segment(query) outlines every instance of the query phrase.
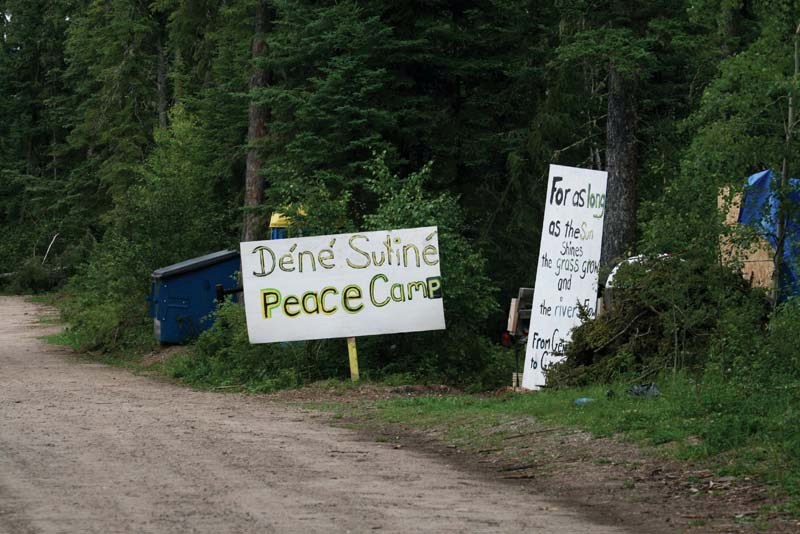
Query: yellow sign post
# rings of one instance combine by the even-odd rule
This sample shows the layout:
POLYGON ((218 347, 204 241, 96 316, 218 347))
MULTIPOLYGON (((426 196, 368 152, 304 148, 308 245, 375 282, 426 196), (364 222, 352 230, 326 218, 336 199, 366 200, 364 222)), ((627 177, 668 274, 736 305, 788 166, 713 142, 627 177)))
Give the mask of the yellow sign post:
POLYGON ((359 374, 357 354, 356 339, 355 337, 347 337, 347 343, 349 356, 349 360, 351 377, 351 381, 355 382, 359 381, 359 374))

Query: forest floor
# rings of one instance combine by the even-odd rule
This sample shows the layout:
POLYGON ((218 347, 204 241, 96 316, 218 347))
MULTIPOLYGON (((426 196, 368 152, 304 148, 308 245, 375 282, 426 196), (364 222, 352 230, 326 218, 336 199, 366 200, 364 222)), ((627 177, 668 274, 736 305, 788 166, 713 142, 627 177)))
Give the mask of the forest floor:
POLYGON ((313 387, 271 395, 250 395, 195 390, 79 357, 64 348, 46 344, 40 337, 57 332, 51 309, 16 296, 0 298, 0 533, 57 532, 364 532, 510 532, 535 530, 549 532, 672 532, 688 530, 721 532, 798 531, 800 523, 762 511, 773 501, 768 488, 753 481, 718 477, 696 466, 648 456, 635 446, 612 439, 597 439, 574 429, 544 426, 532 419, 508 422, 499 447, 478 450, 452 441, 440 428, 391 423, 377 415, 379 403, 387 399, 453 395, 449 388, 429 386, 313 387))

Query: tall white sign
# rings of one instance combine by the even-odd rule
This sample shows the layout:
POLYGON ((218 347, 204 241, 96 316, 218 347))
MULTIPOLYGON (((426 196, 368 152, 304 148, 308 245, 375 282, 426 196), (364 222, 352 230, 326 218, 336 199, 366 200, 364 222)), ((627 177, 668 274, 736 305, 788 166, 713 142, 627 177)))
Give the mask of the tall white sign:
POLYGON ((437 227, 419 228, 240 243, 242 273, 247 324, 250 343, 258 343, 348 337, 403 332, 445 329, 437 227))
POLYGON ((580 323, 579 306, 587 308, 590 317, 595 317, 598 286, 598 268, 600 258, 605 207, 607 172, 550 165, 544 218, 532 307, 522 386, 529 389, 537 389, 545 384, 544 369, 562 358, 561 354, 570 337, 571 330, 580 323))

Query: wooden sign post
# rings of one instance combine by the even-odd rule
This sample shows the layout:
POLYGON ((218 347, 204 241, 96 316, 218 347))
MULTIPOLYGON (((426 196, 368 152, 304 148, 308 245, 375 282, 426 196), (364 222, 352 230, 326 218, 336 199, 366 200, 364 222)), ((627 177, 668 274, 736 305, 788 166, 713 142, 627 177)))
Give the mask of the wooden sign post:
POLYGON ((351 381, 355 382, 359 381, 359 375, 358 362, 356 341, 356 337, 348 337, 347 342, 349 358, 350 371, 351 377, 351 381))

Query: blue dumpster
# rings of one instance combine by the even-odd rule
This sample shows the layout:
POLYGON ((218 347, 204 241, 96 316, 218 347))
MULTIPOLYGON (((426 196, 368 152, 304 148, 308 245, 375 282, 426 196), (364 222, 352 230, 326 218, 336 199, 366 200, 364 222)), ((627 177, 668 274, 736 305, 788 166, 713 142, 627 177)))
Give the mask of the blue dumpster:
POLYGON ((226 250, 213 253, 158 269, 152 273, 151 293, 149 298, 150 306, 150 315, 154 321, 154 331, 156 339, 162 343, 182 344, 194 338, 213 324, 210 315, 214 310, 218 284, 231 292, 237 287, 236 274, 240 269, 240 259, 239 252, 226 250))

